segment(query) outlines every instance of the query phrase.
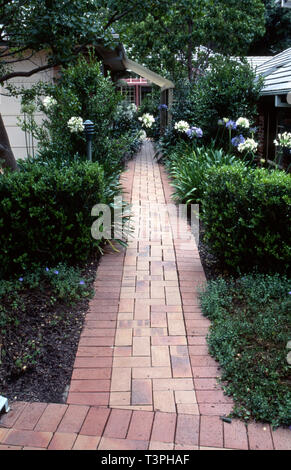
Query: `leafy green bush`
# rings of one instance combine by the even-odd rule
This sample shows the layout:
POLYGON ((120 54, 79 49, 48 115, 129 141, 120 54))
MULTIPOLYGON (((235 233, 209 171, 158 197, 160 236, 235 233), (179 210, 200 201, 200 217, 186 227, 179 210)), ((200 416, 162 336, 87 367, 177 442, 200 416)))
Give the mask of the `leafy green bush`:
POLYGON ((95 132, 92 139, 92 160, 113 165, 122 163, 125 155, 132 155, 140 142, 137 126, 137 120, 132 119, 129 126, 122 125, 116 118, 118 107, 122 99, 111 79, 104 77, 99 63, 91 52, 88 58, 80 56, 75 64, 61 69, 57 84, 38 83, 30 89, 11 90, 15 95, 22 94, 22 109, 24 113, 24 119, 20 124, 26 135, 28 141, 33 139, 39 143, 36 151, 30 152, 30 156, 45 161, 63 161, 86 160, 87 156, 84 122, 89 119, 95 124, 95 132), (35 112, 42 112, 45 117, 39 125, 35 119, 35 112))
POLYGON ((207 176, 207 184, 203 195, 202 210, 202 218, 205 228, 205 238, 212 250, 221 261, 234 271, 248 272, 254 268, 264 272, 273 272, 290 273, 291 265, 291 176, 281 171, 271 171, 264 169, 251 169, 241 164, 230 166, 225 166, 209 169, 207 176))
POLYGON ((236 162, 236 158, 232 155, 226 154, 223 150, 219 149, 200 147, 193 148, 185 143, 180 143, 169 155, 165 163, 170 175, 174 189, 173 197, 177 202, 189 204, 194 203, 198 203, 202 201, 205 188, 208 183, 207 173, 208 169, 214 166, 217 167, 224 165, 230 165, 236 162))
POLYGON ((23 162, 21 166, 21 171, 0 176, 0 273, 3 277, 6 273, 20 272, 33 264, 55 264, 60 262, 73 263, 86 261, 90 253, 100 248, 101 240, 93 240, 91 233, 92 220, 91 211, 94 205, 99 203, 112 204, 115 196, 119 193, 118 175, 105 176, 103 167, 98 163, 81 162, 60 167, 53 164, 23 162))
POLYGON ((203 130, 206 141, 215 137, 217 130, 217 124, 218 120, 224 117, 237 116, 243 116, 253 122, 257 114, 256 108, 262 83, 256 80, 255 73, 247 63, 242 60, 240 62, 236 59, 218 55, 209 59, 209 63, 208 67, 197 80, 190 83, 184 80, 176 84, 175 93, 175 100, 173 108, 173 121, 178 121, 182 119, 188 122, 192 125, 199 125, 203 130))
POLYGON ((210 353, 220 364, 222 371, 221 379, 225 392, 233 397, 235 406, 233 414, 237 417, 248 420, 253 419, 271 423, 274 426, 284 425, 291 426, 291 405, 290 366, 287 362, 287 343, 291 338, 290 326, 291 322, 291 297, 290 292, 291 280, 276 273, 275 275, 248 275, 236 280, 229 280, 219 279, 209 282, 201 295, 201 305, 203 314, 211 320, 211 324, 207 341, 210 353))

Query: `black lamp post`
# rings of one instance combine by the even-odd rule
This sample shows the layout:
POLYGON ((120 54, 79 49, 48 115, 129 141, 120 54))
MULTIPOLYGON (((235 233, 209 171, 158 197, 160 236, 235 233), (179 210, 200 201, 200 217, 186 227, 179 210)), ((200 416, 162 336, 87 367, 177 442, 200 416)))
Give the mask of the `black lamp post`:
POLYGON ((89 161, 92 161, 92 142, 93 136, 95 132, 95 126, 93 122, 89 120, 86 120, 84 123, 85 130, 84 130, 86 138, 87 144, 87 157, 89 161))

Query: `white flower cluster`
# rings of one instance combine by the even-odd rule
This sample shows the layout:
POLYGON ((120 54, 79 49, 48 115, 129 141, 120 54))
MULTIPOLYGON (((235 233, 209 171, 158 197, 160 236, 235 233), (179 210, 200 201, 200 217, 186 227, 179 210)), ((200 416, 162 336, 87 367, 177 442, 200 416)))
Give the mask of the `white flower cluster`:
POLYGON ((185 121, 181 120, 181 121, 175 123, 175 124, 174 128, 179 132, 186 132, 188 131, 190 127, 188 123, 185 121))
POLYGON ((84 126, 83 119, 80 117, 72 117, 67 123, 67 125, 71 133, 76 133, 83 132, 85 127, 84 126))
POLYGON ((244 143, 240 143, 238 146, 238 151, 242 153, 243 152, 247 151, 252 152, 256 152, 258 147, 258 143, 253 140, 255 139, 247 138, 244 143))
POLYGON ((143 126, 148 128, 152 127, 152 125, 155 121, 155 119, 151 114, 147 113, 144 114, 144 115, 138 118, 142 123, 143 126))
POLYGON ((135 104, 133 103, 123 103, 119 105, 118 105, 116 110, 116 114, 115 116, 118 120, 124 118, 129 120, 133 120, 137 111, 137 108, 135 104))
POLYGON ((241 117, 237 119, 236 124, 236 125, 241 127, 247 129, 250 127, 250 123, 248 119, 246 118, 241 117))
POLYGON ((144 140, 147 138, 147 135, 145 131, 144 130, 140 130, 138 134, 138 138, 143 141, 144 140))
POLYGON ((278 134, 278 137, 274 142, 275 145, 278 146, 291 149, 291 132, 285 132, 282 134, 278 134))
POLYGON ((49 96, 45 97, 43 101, 43 105, 47 111, 48 110, 51 109, 53 106, 57 104, 57 102, 53 97, 49 96))

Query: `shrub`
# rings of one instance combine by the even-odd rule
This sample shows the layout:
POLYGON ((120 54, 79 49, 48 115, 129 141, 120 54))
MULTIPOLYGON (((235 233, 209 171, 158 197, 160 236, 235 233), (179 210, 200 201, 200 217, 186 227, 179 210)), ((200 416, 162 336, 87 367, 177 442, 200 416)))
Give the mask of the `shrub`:
POLYGON ((279 274, 272 275, 264 275, 248 275, 238 279, 223 280, 219 279, 209 282, 201 294, 201 305, 203 314, 211 320, 211 324, 207 340, 209 347, 210 354, 219 362, 222 369, 221 381, 227 395, 231 395, 234 400, 233 416, 247 420, 252 419, 270 423, 274 426, 291 425, 291 406, 290 367, 287 362, 287 343, 291 338, 290 328, 291 316, 291 297, 290 292, 291 280, 279 274))
POLYGON ((166 166, 169 172, 174 190, 173 197, 177 202, 189 204, 194 203, 198 203, 202 201, 205 187, 208 183, 207 173, 208 169, 214 166, 230 165, 236 162, 236 159, 233 155, 227 154, 222 150, 211 148, 197 147, 193 150, 190 144, 180 143, 175 150, 170 153, 166 162, 166 166))
POLYGON ((209 64, 205 66, 205 71, 195 81, 190 83, 182 80, 176 84, 175 95, 175 100, 173 110, 173 120, 176 121, 183 119, 193 126, 199 124, 203 130, 205 138, 212 139, 216 134, 218 120, 224 117, 235 116, 244 116, 253 122, 257 113, 256 108, 262 83, 256 80, 255 74, 249 65, 242 60, 240 62, 236 59, 217 55, 209 59, 209 64))
POLYGON ((95 125, 95 131, 92 142, 92 160, 104 163, 116 164, 122 162, 125 154, 132 154, 135 150, 139 141, 134 118, 128 127, 119 123, 113 124, 116 118, 118 105, 122 99, 111 79, 105 78, 101 70, 99 63, 91 52, 88 58, 79 57, 75 64, 66 68, 62 68, 58 82, 54 85, 40 82, 30 89, 11 90, 12 93, 22 95, 22 108, 25 118, 20 124, 25 133, 28 141, 30 136, 39 143, 37 149, 31 156, 40 158, 44 161, 63 161, 86 160, 87 156, 84 123, 89 118, 95 125), (37 124, 34 115, 36 111, 41 111, 45 117, 41 124, 37 124))
POLYGON ((93 222, 91 215, 92 207, 98 203, 112 204, 114 197, 119 192, 119 186, 116 175, 105 177, 103 167, 97 163, 72 163, 67 166, 58 167, 52 163, 47 164, 24 162, 21 166, 21 171, 0 176, 0 271, 1 277, 8 273, 22 271, 32 264, 53 265, 60 262, 73 263, 86 261, 88 256, 99 248, 101 241, 92 239, 90 230, 93 222))
POLYGON ((202 209, 202 219, 204 223, 206 240, 217 257, 233 271, 247 272, 255 268, 265 272, 274 272, 289 273, 291 266, 291 176, 281 171, 269 171, 265 169, 251 169, 239 164, 232 166, 223 166, 219 168, 213 168, 208 171, 208 179, 203 196, 202 209))

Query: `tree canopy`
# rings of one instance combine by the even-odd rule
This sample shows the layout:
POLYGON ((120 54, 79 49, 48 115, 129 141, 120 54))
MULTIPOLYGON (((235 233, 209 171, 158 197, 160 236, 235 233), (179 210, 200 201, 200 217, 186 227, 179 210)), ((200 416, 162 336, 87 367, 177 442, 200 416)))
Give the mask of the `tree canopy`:
POLYGON ((264 35, 260 37, 256 37, 252 43, 249 50, 249 54, 254 55, 266 55, 279 53, 285 49, 291 47, 291 10, 286 8, 281 8, 280 2, 273 0, 263 0, 265 7, 265 22, 266 30, 264 35))
POLYGON ((155 70, 180 76, 186 70, 189 79, 193 80, 193 64, 196 47, 203 46, 221 54, 240 55, 245 54, 254 39, 264 34, 264 6, 261 0, 173 0, 169 1, 157 2, 155 8, 149 10, 144 19, 139 16, 134 18, 130 15, 126 16, 118 27, 122 42, 127 46, 132 56, 155 70))

